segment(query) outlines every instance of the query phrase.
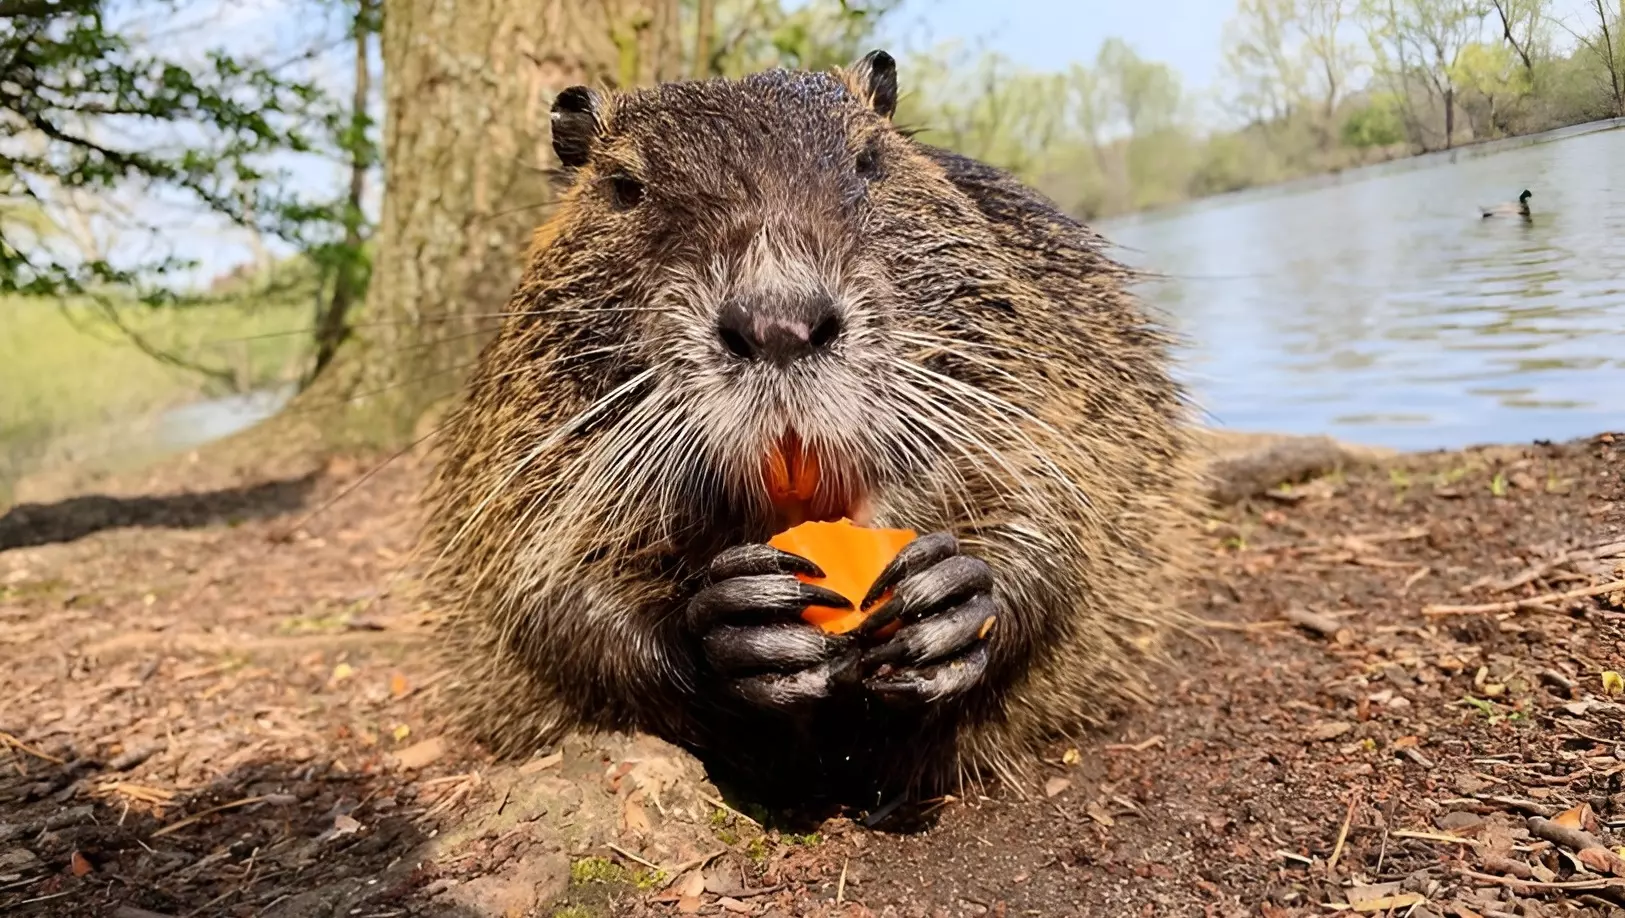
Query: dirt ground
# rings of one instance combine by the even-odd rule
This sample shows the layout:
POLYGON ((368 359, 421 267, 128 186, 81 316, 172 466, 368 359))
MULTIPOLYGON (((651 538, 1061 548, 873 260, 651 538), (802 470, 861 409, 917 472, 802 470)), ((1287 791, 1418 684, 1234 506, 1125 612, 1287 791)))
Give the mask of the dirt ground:
POLYGON ((1053 748, 1039 788, 994 787, 896 812, 871 829, 848 815, 794 827, 719 793, 690 758, 648 737, 575 738, 522 764, 499 764, 443 733, 433 714, 438 674, 424 662, 421 616, 404 573, 422 464, 406 457, 361 483, 365 463, 335 462, 317 474, 223 485, 199 471, 110 494, 13 507, 0 522, 0 913, 33 916, 556 916, 632 915, 1129 916, 1194 915, 1625 916, 1625 435, 1580 442, 1409 456, 1343 470, 1213 511, 1196 607, 1206 623, 1180 650, 1155 705, 1084 741, 1053 748))

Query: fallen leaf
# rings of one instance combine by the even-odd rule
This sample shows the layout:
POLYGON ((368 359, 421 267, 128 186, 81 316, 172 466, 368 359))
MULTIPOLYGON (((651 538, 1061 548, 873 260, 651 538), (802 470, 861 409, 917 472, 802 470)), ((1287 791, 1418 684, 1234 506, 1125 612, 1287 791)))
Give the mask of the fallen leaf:
POLYGON ((1115 825, 1115 819, 1097 805, 1092 804, 1085 809, 1088 816, 1097 822, 1109 828, 1115 825))
POLYGON ((1353 725, 1346 722, 1324 722, 1312 726, 1308 732, 1309 739, 1316 741, 1325 741, 1339 737, 1353 729, 1353 725))
POLYGON ((727 897, 721 897, 718 903, 724 910, 738 914, 748 915, 753 914, 755 910, 753 906, 740 900, 727 897))
POLYGON ((1625 694, 1625 679, 1619 672, 1608 670, 1601 673, 1602 687, 1604 695, 1618 695, 1625 694))
POLYGON ((1588 803, 1581 803, 1554 816, 1551 821, 1562 827, 1577 830, 1583 830, 1586 822, 1586 812, 1589 808, 1588 803))
POLYGON ((1047 797, 1053 797, 1067 789, 1071 783, 1069 779, 1062 777, 1052 777, 1046 782, 1044 790, 1047 797))
POLYGON ((1400 883, 1386 883, 1375 885, 1360 885, 1352 886, 1346 891, 1349 904, 1357 908, 1363 903, 1385 899, 1400 892, 1401 888, 1400 883))
POLYGON ((397 743, 402 741, 410 735, 410 727, 405 724, 399 724, 393 728, 392 733, 393 738, 397 743))
POLYGON ((343 813, 335 817, 333 831, 333 837, 339 837, 353 834, 362 830, 362 823, 350 816, 343 813))
POLYGON ((70 860, 72 874, 76 877, 82 877, 90 873, 93 869, 91 863, 77 850, 72 852, 70 860))
POLYGON ((1418 736, 1411 735, 1400 737, 1393 741, 1392 746, 1394 749, 1415 748, 1419 746, 1420 740, 1418 736))
POLYGON ((1369 900, 1359 904, 1350 903, 1356 912, 1383 912, 1393 909, 1403 908, 1416 905, 1425 901, 1425 897, 1417 893, 1403 893, 1395 895, 1369 900))
POLYGON ((686 875, 679 888, 680 896, 684 898, 697 898, 702 895, 705 889, 705 881, 703 873, 699 870, 694 870, 686 875))
POLYGON ((444 740, 438 736, 414 744, 395 753, 396 762, 403 768, 412 769, 422 768, 440 759, 445 753, 444 740))
POLYGON ((353 676, 355 671, 353 667, 346 662, 341 662, 334 667, 330 679, 330 684, 337 684, 353 676))
POLYGON ((1070 766, 1078 764, 1081 759, 1081 755, 1078 749, 1074 748, 1069 748, 1063 754, 1062 759, 1063 763, 1070 766))
POLYGON ((697 913, 700 909, 702 904, 701 899, 697 896, 684 896, 679 899, 677 907, 680 913, 691 914, 697 913))
POLYGON ((392 696, 398 699, 405 696, 410 690, 410 684, 405 675, 397 671, 391 674, 389 683, 392 696))
POLYGON ((629 797, 623 807, 624 827, 626 831, 635 833, 646 834, 651 831, 652 825, 645 809, 634 797, 629 797))
POLYGON ((1576 853, 1575 857, 1589 868, 1599 873, 1621 877, 1625 877, 1625 861, 1613 852, 1600 846, 1582 849, 1576 853))

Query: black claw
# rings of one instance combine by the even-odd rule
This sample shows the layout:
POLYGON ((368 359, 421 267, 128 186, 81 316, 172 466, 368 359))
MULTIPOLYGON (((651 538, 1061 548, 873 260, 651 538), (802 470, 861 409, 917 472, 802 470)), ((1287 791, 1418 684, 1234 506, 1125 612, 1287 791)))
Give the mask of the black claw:
POLYGON ((690 628, 699 633, 707 632, 719 621, 745 617, 755 624, 796 620, 808 606, 827 606, 839 609, 851 609, 850 600, 827 588, 802 582, 789 575, 771 574, 734 577, 701 590, 689 603, 687 613, 690 628))
POLYGON ((958 541, 951 532, 941 531, 920 537, 906 545, 883 570, 874 582, 858 607, 866 611, 888 591, 895 587, 899 582, 913 574, 936 565, 958 553, 958 541))
POLYGON ((758 543, 731 547, 718 554, 707 568, 707 576, 711 582, 715 583, 743 576, 799 573, 818 578, 825 576, 823 570, 809 559, 776 548, 766 544, 758 543))
POLYGON ((967 555, 954 555, 903 580, 886 603, 863 621, 854 631, 860 637, 869 637, 898 619, 906 623, 960 604, 977 595, 987 593, 992 587, 992 570, 984 561, 967 555))
POLYGON ((908 664, 917 666, 935 662, 954 656, 987 636, 991 629, 989 620, 997 617, 996 607, 991 597, 985 593, 975 595, 960 605, 935 616, 924 618, 903 628, 884 643, 865 651, 861 663, 866 672, 884 664, 908 664))
POLYGON ((985 671, 989 657, 988 644, 979 643, 963 656, 944 662, 924 667, 896 670, 864 680, 865 686, 884 701, 897 705, 918 705, 941 701, 962 694, 977 684, 985 671))

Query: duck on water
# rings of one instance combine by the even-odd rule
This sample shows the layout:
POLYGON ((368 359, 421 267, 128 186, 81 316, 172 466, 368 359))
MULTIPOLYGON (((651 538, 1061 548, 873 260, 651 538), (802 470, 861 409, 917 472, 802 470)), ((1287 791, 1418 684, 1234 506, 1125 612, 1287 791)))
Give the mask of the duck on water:
POLYGON ((1529 218, 1531 212, 1528 201, 1532 194, 1527 188, 1520 194, 1516 203, 1503 203, 1488 207, 1481 208, 1483 217, 1487 218, 1495 216, 1510 216, 1517 215, 1529 218))

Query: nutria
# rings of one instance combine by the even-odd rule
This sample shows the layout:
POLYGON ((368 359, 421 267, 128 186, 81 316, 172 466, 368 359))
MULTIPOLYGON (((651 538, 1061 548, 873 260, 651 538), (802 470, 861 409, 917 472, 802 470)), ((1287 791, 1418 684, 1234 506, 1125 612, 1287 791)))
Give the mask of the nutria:
POLYGON ((1170 622, 1194 493, 1184 392, 1170 375, 1170 337, 1124 289, 1130 275, 1103 253, 1102 239, 1000 170, 916 141, 891 123, 898 91, 893 59, 878 50, 834 73, 778 71, 613 93, 571 87, 553 102, 552 141, 565 183, 555 215, 539 230, 505 318, 444 429, 444 452, 428 494, 430 582, 441 597, 443 641, 459 675, 447 693, 472 733, 500 755, 531 753, 571 730, 644 730, 694 750, 723 778, 804 793, 938 789, 968 774, 1018 774, 1042 740, 1091 726, 1141 696, 1159 635, 1170 622), (858 633, 828 635, 799 618, 805 606, 847 602, 794 576, 819 570, 764 543, 791 522, 843 518, 920 533, 870 592, 893 592, 858 633), (763 466, 774 454, 820 470, 801 502, 771 498, 763 466), (900 618, 905 626, 882 640, 874 632, 900 618))

